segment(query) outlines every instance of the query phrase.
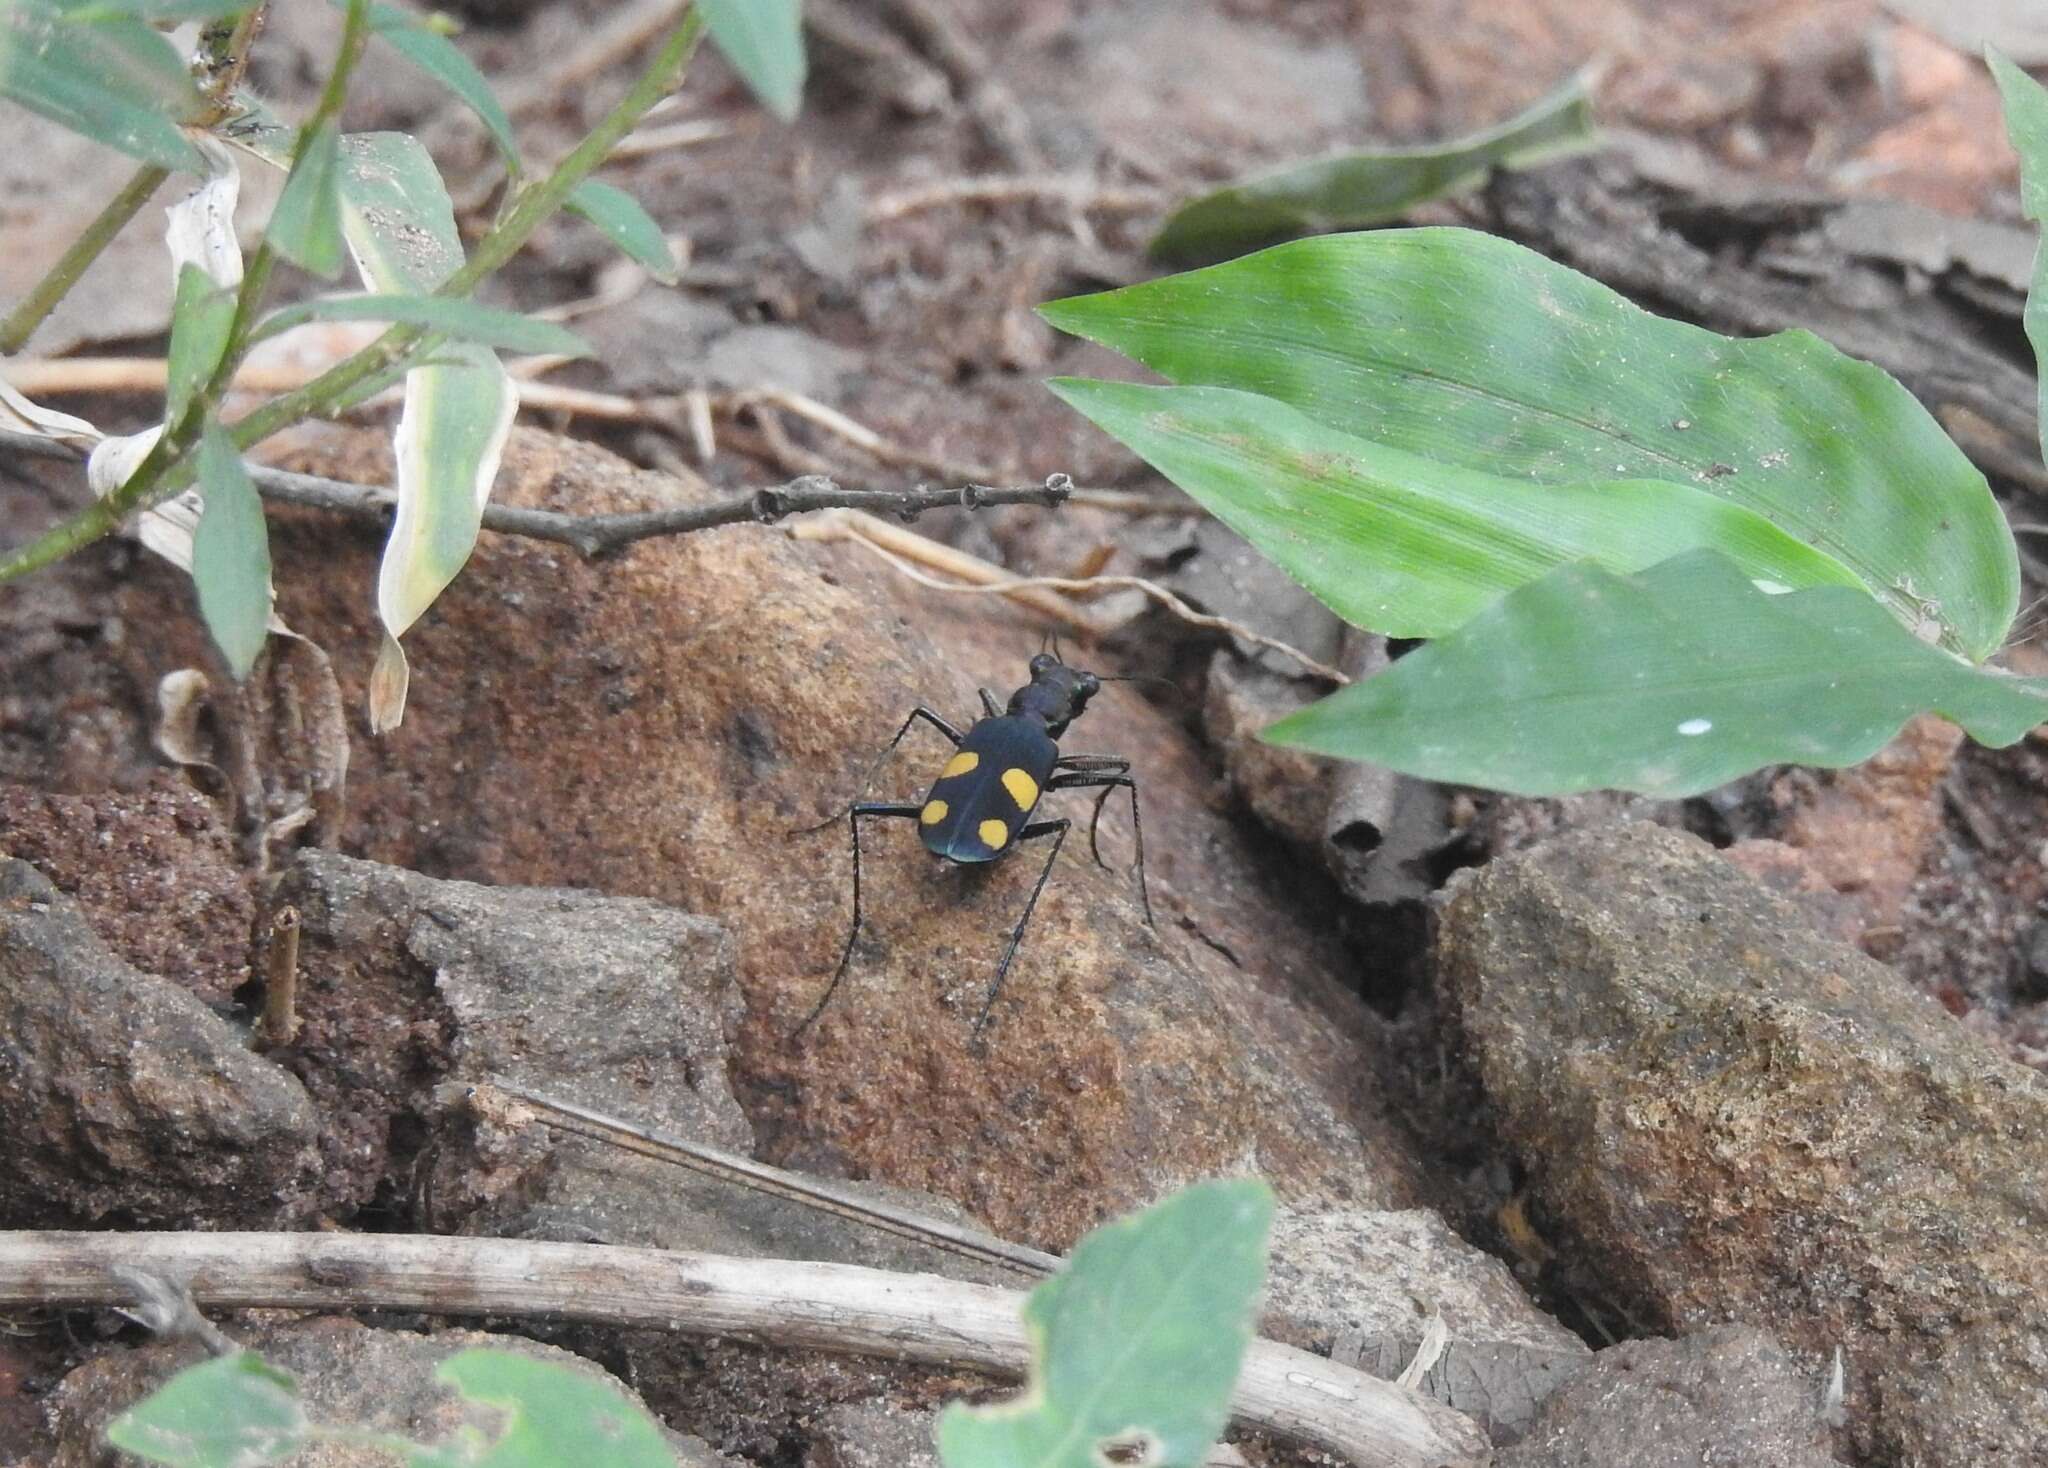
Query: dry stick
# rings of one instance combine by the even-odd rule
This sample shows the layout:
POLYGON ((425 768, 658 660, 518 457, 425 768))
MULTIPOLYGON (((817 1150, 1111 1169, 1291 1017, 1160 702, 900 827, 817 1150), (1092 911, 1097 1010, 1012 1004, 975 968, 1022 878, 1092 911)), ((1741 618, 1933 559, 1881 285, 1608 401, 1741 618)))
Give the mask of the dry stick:
POLYGON ((273 918, 267 935, 263 1018, 260 1037, 265 1048, 288 1046, 296 1039, 299 1029, 296 1002, 301 916, 297 907, 286 905, 273 918))
MULTIPOLYGON (((140 1270, 186 1283, 197 1303, 219 1309, 397 1309, 450 1314, 540 1317, 729 1337, 936 1364, 963 1364, 1021 1376, 1031 1360, 1018 1292, 850 1265, 732 1258, 691 1252, 500 1239, 307 1233, 43 1232, 0 1233, 0 1309, 29 1305, 119 1306, 135 1298, 119 1270, 140 1270)), ((1237 1422, 1339 1455, 1362 1468, 1436 1468, 1484 1458, 1489 1440, 1473 1421, 1425 1396, 1296 1348, 1261 1339, 1252 1342, 1231 1405, 1237 1422)))
POLYGON ((1145 213, 1164 209, 1172 198, 1166 191, 1140 188, 1106 188, 1087 178, 1050 175, 961 178, 913 187, 880 196, 870 204, 865 214, 869 223, 883 223, 936 208, 1019 202, 1054 202, 1081 210, 1123 213, 1145 213))
POLYGON ((949 1221, 901 1207, 821 1178, 790 1172, 699 1142, 667 1134, 525 1088, 496 1076, 472 1089, 469 1105, 478 1112, 514 1124, 523 1120, 520 1107, 540 1114, 547 1125, 708 1175, 720 1181, 762 1192, 920 1243, 1039 1279, 1059 1269, 1059 1257, 949 1221), (518 1104, 508 1108, 501 1097, 518 1104))
MULTIPOLYGON (((1201 613, 1166 588, 1144 578, 1117 576, 1012 578, 997 566, 848 508, 788 528, 793 538, 825 541, 850 540, 865 546, 907 577, 929 588, 957 593, 1015 595, 1020 602, 1028 599, 1021 594, 1040 587, 1073 594, 1112 589, 1135 589, 1143 593, 1189 624, 1225 633, 1289 657, 1313 675, 1341 686, 1353 681, 1348 675, 1285 643, 1227 618, 1201 613), (908 561, 946 571, 967 583, 947 582, 920 574, 908 561)), ((1058 616, 1085 631, 1098 634, 1101 629, 1062 599, 1058 616)))

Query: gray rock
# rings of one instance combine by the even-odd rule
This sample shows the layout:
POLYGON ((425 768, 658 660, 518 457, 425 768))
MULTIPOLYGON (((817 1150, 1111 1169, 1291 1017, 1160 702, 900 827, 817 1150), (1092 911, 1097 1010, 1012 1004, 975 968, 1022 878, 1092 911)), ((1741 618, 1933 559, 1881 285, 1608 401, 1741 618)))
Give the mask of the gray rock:
MULTIPOLYGON (((567 1351, 514 1336, 459 1328, 420 1333, 369 1328, 347 1319, 330 1317, 273 1323, 246 1323, 234 1328, 234 1340, 295 1377, 308 1419, 322 1426, 349 1425, 423 1442, 441 1442, 463 1427, 490 1427, 496 1415, 469 1408, 434 1376, 437 1366, 460 1351, 481 1346, 549 1361, 598 1380, 644 1408, 636 1394, 590 1362, 567 1351)), ((50 1468, 114 1468, 132 1461, 104 1445, 102 1434, 113 1417, 159 1387, 175 1372, 206 1359, 192 1342, 178 1342, 111 1351, 75 1369, 59 1385, 47 1405, 55 1452, 50 1468)), ((388 1468, 395 1460, 388 1452, 365 1444, 324 1441, 289 1460, 306 1468, 388 1468)), ((694 1438, 664 1429, 679 1468, 731 1468, 731 1461, 694 1438)))
POLYGON ((1495 1468, 1839 1468, 1817 1409, 1818 1385, 1805 1379, 1790 1356, 1769 1333, 1747 1326, 1722 1326, 1677 1340, 1637 1340, 1605 1349, 1546 1405, 1526 1439, 1496 1456, 1495 1468))
POLYGON ((161 1225, 284 1222, 307 1212, 318 1120, 305 1092, 289 1074, 249 1051, 244 1036, 183 989, 122 963, 92 933, 78 907, 26 862, 0 858, 0 1116, 0 1221, 10 1228, 88 1223, 118 1211, 137 1222, 161 1225))
POLYGON ((1645 824, 1577 831, 1456 878, 1443 905, 1436 955, 1441 996, 1557 1241, 1645 1322, 1677 1330, 1734 1316, 1764 1321, 1796 1346, 1825 1353, 1842 1344, 1850 1362, 1848 1408, 1867 1439, 1921 1444, 1928 1466, 1987 1462, 1949 1432, 1951 1419, 1969 1415, 1987 1442, 2038 1442, 2048 1365, 2038 1341, 2041 1302, 2048 1297, 2048 1079, 2006 1061, 1873 959, 1813 932, 1792 909, 1693 838, 1645 824), (2000 1363, 1997 1393, 1929 1369, 1966 1321, 1981 1360, 2000 1363))
POLYGON ((815 1423, 816 1434, 806 1453, 805 1468, 940 1468, 934 1439, 935 1413, 880 1400, 834 1404, 819 1414, 815 1423))

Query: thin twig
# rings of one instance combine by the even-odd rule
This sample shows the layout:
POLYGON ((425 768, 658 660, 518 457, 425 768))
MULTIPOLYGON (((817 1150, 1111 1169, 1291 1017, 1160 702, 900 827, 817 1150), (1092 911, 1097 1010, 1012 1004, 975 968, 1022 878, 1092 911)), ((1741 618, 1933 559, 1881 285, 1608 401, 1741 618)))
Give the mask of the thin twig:
POLYGON ((889 222, 932 209, 977 204, 998 204, 1018 202, 1050 202, 1085 211, 1140 214, 1164 209, 1171 198, 1164 190, 1137 188, 1107 188, 1085 177, 1048 175, 961 178, 907 188, 875 198, 865 213, 869 223, 889 222))
MULTIPOLYGON (((482 1238, 316 1233, 37 1232, 0 1233, 0 1309, 29 1305, 129 1305, 136 1292, 119 1271, 142 1270, 186 1283, 196 1301, 211 1308, 396 1309, 448 1314, 536 1317, 741 1338, 938 1364, 963 1364, 1021 1376, 1032 1357, 1019 1292, 851 1265, 738 1258, 633 1247, 482 1238)), ((1472 1420, 1425 1396, 1297 1348, 1259 1338, 1250 1346, 1231 1404, 1237 1422, 1333 1453, 1363 1468, 1432 1468, 1484 1460, 1489 1439, 1472 1420)))
POLYGON ((503 1097, 541 1114, 548 1125, 843 1218, 865 1226, 1039 1279, 1059 1269, 1060 1258, 950 1221, 918 1213, 819 1178, 783 1170, 689 1139, 672 1136, 562 1100, 531 1091, 501 1077, 472 1089, 471 1105, 480 1112, 519 1119, 499 1098, 503 1097))
MULTIPOLYGON (((299 940, 301 931, 301 917, 297 907, 286 905, 272 919, 266 940, 264 1006, 260 1038, 265 1049, 289 1046, 296 1040, 300 1025, 296 1009, 299 940)), ((305 810, 309 819, 312 813, 309 805, 305 810)))
POLYGON ((50 270, 0 324, 0 356, 18 351, 91 265, 168 177, 168 170, 154 165, 144 165, 76 238, 50 270))
MULTIPOLYGON (((1200 612, 1169 590, 1144 578, 1116 575, 1079 578, 1045 577, 1011 577, 985 562, 975 561, 964 580, 949 582, 923 575, 907 562, 915 559, 959 575, 963 562, 974 558, 887 524, 870 522, 851 508, 790 529, 791 535, 804 539, 851 539, 883 558, 904 576, 932 589, 964 594, 1016 595, 1040 588, 1078 595, 1120 588, 1140 591, 1189 624, 1233 636, 1288 657, 1312 675, 1342 687, 1353 681, 1348 675, 1286 643, 1233 620, 1200 612)), ((1084 616, 1055 613, 1088 631, 1098 633, 1102 630, 1084 616)))

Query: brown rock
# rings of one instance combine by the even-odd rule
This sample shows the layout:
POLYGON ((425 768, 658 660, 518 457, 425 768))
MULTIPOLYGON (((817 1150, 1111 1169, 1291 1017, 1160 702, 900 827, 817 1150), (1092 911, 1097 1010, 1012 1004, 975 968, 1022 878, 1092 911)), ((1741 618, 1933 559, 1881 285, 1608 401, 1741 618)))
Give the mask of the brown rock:
POLYGON ((248 957, 254 910, 251 879, 213 803, 183 785, 181 777, 164 774, 141 792, 68 796, 0 784, 0 855, 28 861, 83 910, 94 932, 127 963, 182 985, 207 1003, 224 1005, 249 976, 248 957))
POLYGON ((309 1208, 317 1119, 304 1091, 288 1073, 249 1052, 244 1037, 180 987, 132 968, 105 950, 76 906, 26 863, 0 858, 0 1116, 0 1217, 8 1227, 60 1226, 97 1220, 113 1212, 146 1224, 280 1223, 303 1215, 309 1208))
POLYGON ((1528 1436, 1496 1457, 1496 1468, 1697 1468, 1707 1464, 1734 1468, 1838 1468, 1818 1408, 1820 1392, 1769 1333, 1747 1326, 1722 1326, 1676 1340, 1631 1340, 1595 1354, 1587 1367, 1547 1403, 1528 1436))
POLYGON ((1783 901, 1760 890, 1698 840, 1642 824, 1578 831, 1455 879, 1442 912, 1437 957, 1442 997, 1556 1238, 1608 1282, 1637 1319, 1676 1330, 1735 1316, 1766 1322, 1793 1344, 1822 1353, 1842 1344, 1850 1361, 1849 1405, 1867 1434, 1927 1444, 1926 1465, 1988 1462, 1974 1452, 1940 1447, 1949 1413, 1938 1392, 1868 1391, 1872 1372, 1893 1383, 1915 1380, 1966 1321, 1984 1357, 2004 1360, 2000 1400, 1974 1399, 1981 1440, 2020 1442, 2039 1432, 2035 1338, 2048 1277, 2048 1082, 2002 1059, 1880 964, 1812 932, 1783 901))

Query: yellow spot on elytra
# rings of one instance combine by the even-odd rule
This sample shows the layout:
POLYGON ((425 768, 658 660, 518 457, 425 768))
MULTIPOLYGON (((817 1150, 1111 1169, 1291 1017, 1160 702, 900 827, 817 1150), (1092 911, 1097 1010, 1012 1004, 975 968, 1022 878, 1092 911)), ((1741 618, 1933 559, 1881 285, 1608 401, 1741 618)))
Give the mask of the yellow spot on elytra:
POLYGON ((1006 843, 1009 834, 1008 829, 1004 822, 994 819, 982 821, 978 828, 978 834, 982 842, 990 848, 1000 848, 1006 843))
POLYGON ((949 808, 947 802, 940 800, 932 800, 925 805, 920 813, 921 824, 930 825, 938 823, 946 817, 949 808))
POLYGON ((1019 768, 1009 768, 1001 775, 1001 782, 1022 811, 1029 811, 1038 799, 1039 788, 1035 780, 1026 772, 1019 768))
POLYGON ((971 751, 960 751, 948 762, 941 774, 941 778, 949 778, 970 772, 976 768, 979 762, 979 755, 971 751))

